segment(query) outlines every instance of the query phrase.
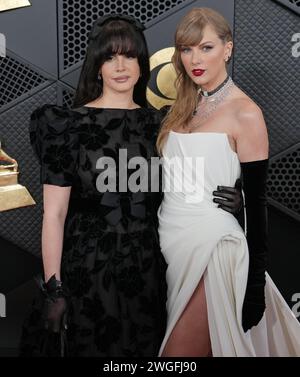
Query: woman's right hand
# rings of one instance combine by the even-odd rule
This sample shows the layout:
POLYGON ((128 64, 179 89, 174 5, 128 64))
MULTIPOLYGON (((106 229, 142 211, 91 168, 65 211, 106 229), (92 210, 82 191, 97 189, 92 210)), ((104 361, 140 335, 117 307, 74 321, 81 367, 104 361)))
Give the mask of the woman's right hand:
POLYGON ((46 330, 56 333, 58 333, 62 330, 67 330, 67 320, 66 316, 67 312, 67 302, 65 298, 61 297, 54 300, 46 299, 45 304, 43 316, 44 320, 44 326, 46 330))
POLYGON ((54 275, 48 280, 46 284, 41 277, 38 281, 38 284, 41 289, 45 299, 43 311, 43 320, 45 329, 51 332, 58 333, 63 330, 67 330, 67 316, 68 302, 67 300, 69 295, 66 289, 63 285, 61 281, 57 280, 54 275))

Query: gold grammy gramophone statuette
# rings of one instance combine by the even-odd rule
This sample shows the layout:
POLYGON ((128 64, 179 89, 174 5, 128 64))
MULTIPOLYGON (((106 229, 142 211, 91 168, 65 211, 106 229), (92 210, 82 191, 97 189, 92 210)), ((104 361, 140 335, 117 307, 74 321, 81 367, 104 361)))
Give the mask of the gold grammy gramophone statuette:
POLYGON ((26 188, 18 183, 18 165, 17 161, 6 154, 1 147, 1 141, 0 144, 0 212, 16 208, 28 206, 36 204, 35 202, 26 188))

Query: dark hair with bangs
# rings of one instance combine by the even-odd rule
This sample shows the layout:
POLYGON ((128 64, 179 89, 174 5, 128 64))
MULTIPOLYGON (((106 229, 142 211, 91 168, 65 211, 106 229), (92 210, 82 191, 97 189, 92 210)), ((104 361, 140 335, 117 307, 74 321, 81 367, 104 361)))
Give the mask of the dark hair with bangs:
POLYGON ((134 88, 133 96, 133 100, 142 107, 147 107, 146 92, 147 83, 150 77, 149 56, 148 50, 145 38, 142 30, 134 25, 133 23, 121 18, 117 18, 108 19, 104 22, 101 18, 95 22, 90 33, 88 46, 73 103, 73 107, 80 107, 94 100, 103 94, 103 84, 102 80, 98 80, 98 74, 100 69, 106 60, 112 55, 119 54, 137 58, 140 69, 141 75, 134 88))

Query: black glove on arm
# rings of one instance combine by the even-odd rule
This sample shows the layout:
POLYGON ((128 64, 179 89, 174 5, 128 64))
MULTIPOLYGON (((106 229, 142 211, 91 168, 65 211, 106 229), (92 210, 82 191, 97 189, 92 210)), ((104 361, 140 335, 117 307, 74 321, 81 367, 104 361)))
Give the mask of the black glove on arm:
POLYGON ((46 283, 41 279, 40 280, 39 285, 45 297, 44 318, 45 329, 58 333, 61 329, 65 329, 66 327, 67 301, 68 293, 61 281, 57 280, 56 279, 54 274, 46 283))
POLYGON ((216 191, 213 191, 213 195, 219 197, 213 199, 213 202, 218 203, 220 208, 235 215, 238 214, 243 207, 243 201, 241 185, 241 180, 237 179, 234 189, 233 187, 223 186, 218 186, 216 191))
POLYGON ((267 210, 266 187, 268 164, 268 159, 264 160, 244 163, 241 163, 242 174, 244 195, 245 195, 247 240, 249 251, 249 268, 246 292, 243 305, 242 316, 242 325, 245 332, 253 326, 257 325, 263 316, 265 308, 265 297, 264 293, 265 283, 265 275, 267 264, 267 210))

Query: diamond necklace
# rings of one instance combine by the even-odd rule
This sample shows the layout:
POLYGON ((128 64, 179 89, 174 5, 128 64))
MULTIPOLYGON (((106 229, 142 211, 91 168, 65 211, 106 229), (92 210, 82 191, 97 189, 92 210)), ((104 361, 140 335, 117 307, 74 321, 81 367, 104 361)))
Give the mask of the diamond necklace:
POLYGON ((200 93, 205 97, 209 97, 216 93, 225 86, 228 81, 230 80, 230 76, 227 76, 226 78, 218 87, 211 91, 206 91, 201 88, 198 90, 198 94, 200 94, 200 93))
POLYGON ((189 125, 189 128, 195 128, 202 124, 206 120, 210 117, 217 108, 220 103, 227 97, 234 85, 234 83, 229 75, 217 88, 210 92, 204 91, 201 88, 197 93, 202 94, 201 99, 195 110, 193 114, 192 124, 189 125))

